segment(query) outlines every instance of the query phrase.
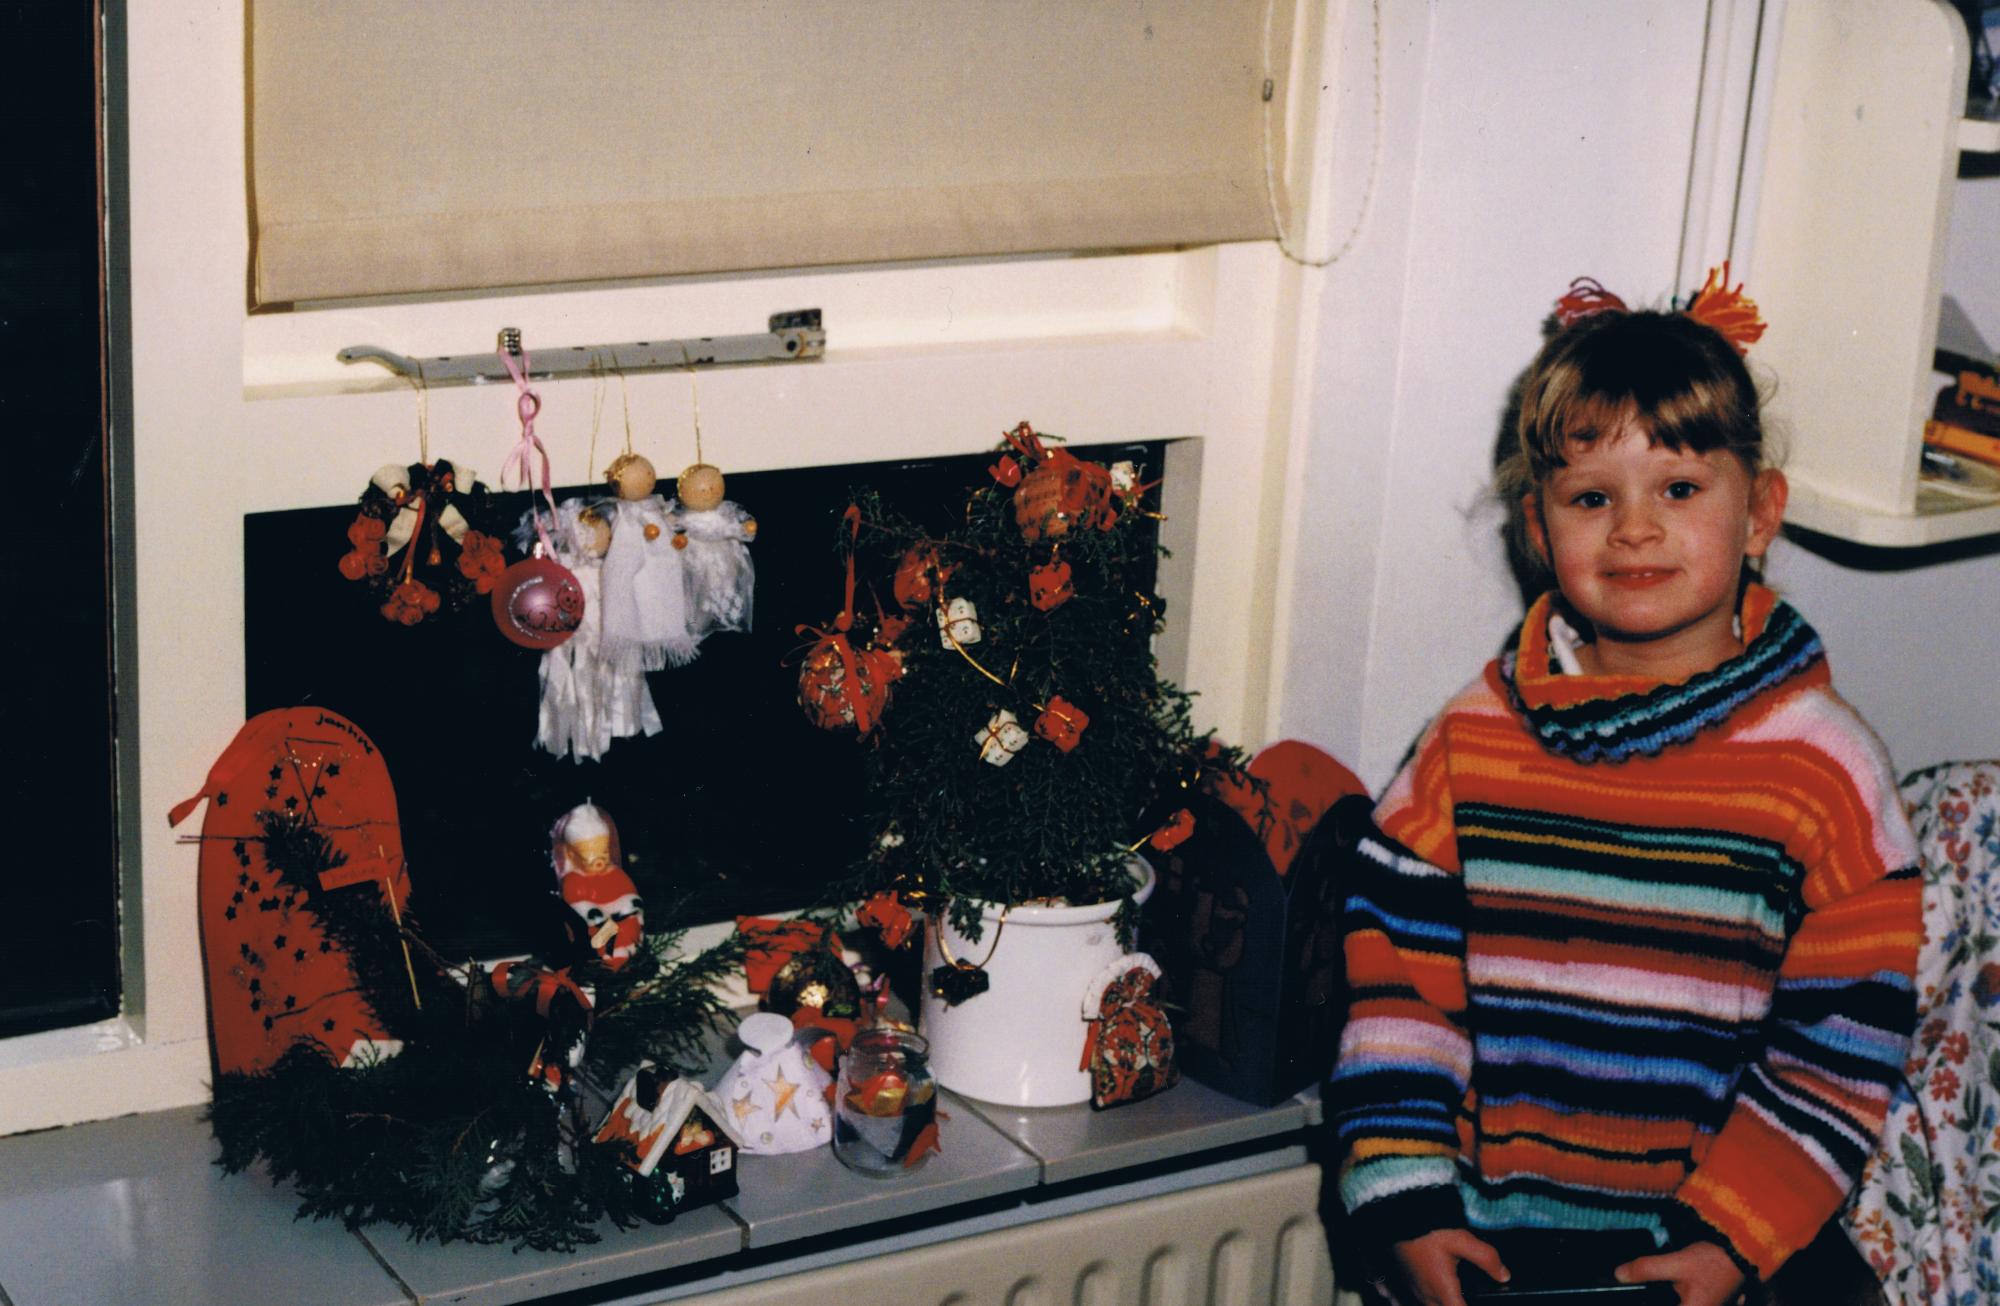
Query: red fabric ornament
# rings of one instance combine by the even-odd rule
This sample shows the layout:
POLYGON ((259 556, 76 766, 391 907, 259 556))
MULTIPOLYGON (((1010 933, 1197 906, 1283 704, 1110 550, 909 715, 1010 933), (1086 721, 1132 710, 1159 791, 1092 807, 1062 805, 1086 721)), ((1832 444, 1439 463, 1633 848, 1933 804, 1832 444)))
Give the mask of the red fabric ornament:
POLYGON ((583 617, 585 596, 574 574, 550 558, 538 557, 525 559, 505 569, 491 590, 493 618, 501 633, 512 642, 528 649, 545 650, 559 646, 575 633, 583 617))
POLYGON ((1760 339, 1766 329, 1755 303, 1743 294, 1741 282, 1732 288, 1727 284, 1731 264, 1726 260, 1720 267, 1710 269, 1703 286, 1692 298, 1684 311, 1685 315, 1708 326, 1723 336, 1739 355, 1747 354, 1748 348, 1760 339))
POLYGON ((1066 562, 1058 560, 1035 567, 1030 573, 1029 581, 1031 602, 1039 610, 1050 611, 1060 606, 1074 595, 1071 566, 1066 562))
POLYGON ((989 472, 1000 485, 1007 488, 1013 488, 1019 485, 1022 479, 1023 471, 1018 461, 1010 455, 1002 455, 995 464, 988 468, 989 472))
POLYGON ((1195 826, 1195 820, 1189 809, 1183 808, 1178 810, 1158 829, 1149 836, 1147 842, 1161 852, 1171 851, 1192 836, 1195 826))
POLYGON ((892 892, 884 891, 875 894, 863 905, 857 914, 858 923, 876 928, 884 946, 892 949, 900 948, 910 935, 914 924, 911 913, 892 892))
POLYGON ((1174 1038, 1168 1017, 1155 992, 1161 969, 1149 955, 1135 952, 1117 960, 1091 986, 1097 990, 1095 1001, 1086 1000, 1084 1015, 1089 1027, 1079 1069, 1091 1074, 1093 1108, 1102 1109, 1138 1100, 1175 1086, 1180 1078, 1174 1050, 1174 1038))
POLYGON ((1058 695, 1052 695, 1046 708, 1038 717, 1034 725, 1035 734, 1053 744, 1060 752, 1068 753, 1076 747, 1082 733, 1089 721, 1087 714, 1058 695))

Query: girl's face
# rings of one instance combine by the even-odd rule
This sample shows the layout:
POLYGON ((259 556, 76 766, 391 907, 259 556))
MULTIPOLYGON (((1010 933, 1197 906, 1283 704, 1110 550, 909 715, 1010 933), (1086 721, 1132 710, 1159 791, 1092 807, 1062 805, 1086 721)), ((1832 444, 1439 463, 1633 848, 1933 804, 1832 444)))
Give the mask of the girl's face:
POLYGON ((1596 629, 1596 642, 1581 653, 1587 669, 1601 673, 1636 673, 1674 682, 1713 668, 1742 649, 1734 627, 1742 562, 1763 556, 1778 530, 1788 490, 1782 474, 1770 468, 1753 476, 1734 454, 1720 449, 1702 453, 1654 444, 1642 425, 1632 422, 1591 442, 1572 445, 1566 462, 1524 501, 1531 541, 1554 571, 1563 597, 1596 629))

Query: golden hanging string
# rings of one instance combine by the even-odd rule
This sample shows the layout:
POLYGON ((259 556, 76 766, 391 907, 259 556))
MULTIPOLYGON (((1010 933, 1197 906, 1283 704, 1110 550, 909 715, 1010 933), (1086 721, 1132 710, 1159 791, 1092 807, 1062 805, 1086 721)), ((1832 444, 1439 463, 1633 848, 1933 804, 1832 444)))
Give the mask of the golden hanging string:
POLYGON ((928 917, 941 956, 947 964, 960 971, 972 971, 983 969, 992 959, 1007 920, 1010 907, 1003 904, 985 955, 979 962, 974 963, 952 956, 945 934, 942 914, 932 914, 928 917))
POLYGON ((690 381, 690 398, 695 449, 695 464, 705 464, 703 453, 699 410, 698 389, 696 378, 697 371, 687 350, 685 343, 681 343, 680 348, 690 381))
POLYGON ((416 394, 419 441, 420 449, 420 462, 427 468, 430 462, 428 447, 428 388, 420 366, 412 377, 408 378, 416 394))

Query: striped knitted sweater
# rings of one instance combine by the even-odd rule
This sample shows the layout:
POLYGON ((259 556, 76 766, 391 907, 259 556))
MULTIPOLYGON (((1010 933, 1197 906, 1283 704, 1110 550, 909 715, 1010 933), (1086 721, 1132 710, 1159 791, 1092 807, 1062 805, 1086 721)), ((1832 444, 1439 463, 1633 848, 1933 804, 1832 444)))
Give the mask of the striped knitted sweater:
POLYGON ((1833 690, 1817 636, 1797 613, 1759 585, 1750 587, 1741 612, 1746 651, 1715 670, 1669 686, 1628 677, 1561 675, 1549 655, 1547 597, 1531 609, 1515 648, 1446 706, 1375 810, 1380 837, 1364 841, 1343 915, 1352 1007, 1327 1103, 1345 1150, 1341 1193, 1364 1239, 1379 1247, 1441 1227, 1647 1228, 1659 1244, 1717 1240, 1748 1273, 1767 1277, 1826 1222, 1852 1187, 1878 1135, 1913 1017, 1912 975, 1921 929, 1916 853, 1883 748, 1833 690))

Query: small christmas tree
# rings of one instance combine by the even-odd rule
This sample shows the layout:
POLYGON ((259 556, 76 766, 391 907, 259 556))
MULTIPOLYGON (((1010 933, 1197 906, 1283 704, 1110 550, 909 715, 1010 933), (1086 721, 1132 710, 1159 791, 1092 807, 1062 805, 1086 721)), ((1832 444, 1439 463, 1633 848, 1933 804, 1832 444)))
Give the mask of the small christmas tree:
POLYGON ((1242 775, 1242 757, 1193 729, 1189 694, 1162 680, 1150 646, 1165 616, 1150 579, 1159 550, 1140 469, 1126 462, 1107 467, 1045 443, 1025 423, 1008 434, 988 483, 972 492, 960 524, 942 533, 925 531, 868 494, 860 495, 842 534, 850 569, 848 609, 806 660, 801 701, 822 725, 854 724, 861 731, 873 841, 842 890, 849 900, 871 899, 863 920, 906 909, 943 911, 968 938, 980 936, 979 904, 1130 902, 1132 855, 1152 839, 1169 847, 1190 823, 1170 800, 1208 770, 1242 775), (858 618, 852 598, 855 558, 891 560, 897 612, 858 618))

